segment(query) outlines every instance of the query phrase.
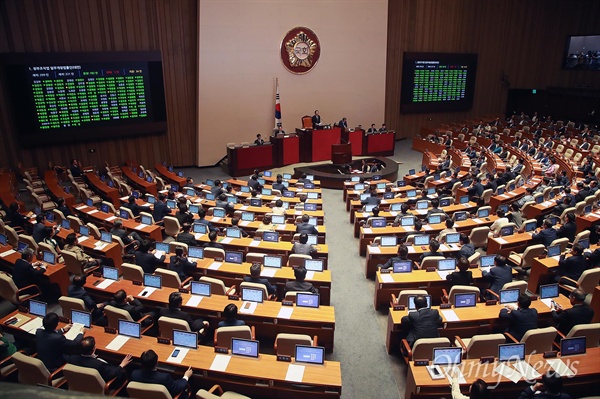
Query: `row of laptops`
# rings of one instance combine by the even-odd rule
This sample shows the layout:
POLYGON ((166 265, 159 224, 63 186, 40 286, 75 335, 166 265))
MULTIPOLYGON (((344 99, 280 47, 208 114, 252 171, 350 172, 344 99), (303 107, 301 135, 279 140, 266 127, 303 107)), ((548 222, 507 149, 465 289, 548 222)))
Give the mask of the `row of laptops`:
MULTIPOLYGON (((380 242, 379 246, 384 247, 393 247, 398 245, 398 236, 381 236, 380 242)), ((429 245, 430 241, 430 235, 417 235, 413 237, 415 246, 429 245)), ((461 233, 449 233, 445 235, 445 240, 444 240, 446 244, 458 244, 460 241, 460 237, 461 233)))
MULTIPOLYGON (((56 264, 56 256, 53 252, 47 251, 42 251, 42 259, 45 263, 53 265, 56 264)), ((28 244, 19 241, 16 250, 19 253, 23 253, 29 246, 28 244)), ((9 245, 7 236, 3 234, 0 234, 0 245, 9 245)))

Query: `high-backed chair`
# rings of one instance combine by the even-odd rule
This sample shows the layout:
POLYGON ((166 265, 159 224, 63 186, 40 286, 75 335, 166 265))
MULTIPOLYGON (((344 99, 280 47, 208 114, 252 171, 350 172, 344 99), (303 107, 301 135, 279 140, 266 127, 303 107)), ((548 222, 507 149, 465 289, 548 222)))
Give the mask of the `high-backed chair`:
POLYGON ((71 215, 67 216, 68 221, 69 219, 70 224, 70 228, 76 232, 79 232, 79 228, 82 226, 84 226, 84 224, 82 221, 82 220, 75 216, 71 215))
POLYGON ((485 227, 477 227, 471 230, 469 237, 470 242, 477 248, 483 248, 487 247, 488 243, 488 239, 490 230, 486 225, 485 227))
POLYGON ((39 253, 38 252, 38 243, 34 240, 32 236, 24 234, 19 234, 18 237, 20 242, 27 244, 29 248, 33 249, 35 254, 39 253))
POLYGON ((225 259, 225 252, 223 249, 217 248, 205 247, 203 253, 204 258, 211 258, 213 259, 218 258, 225 259))
POLYGON ((122 263, 121 268, 123 279, 133 281, 143 281, 144 275, 143 267, 129 263, 122 263))
POLYGON ((262 253, 258 253, 248 252, 246 255, 246 262, 251 263, 258 262, 262 264, 264 260, 264 258, 266 254, 262 253))
POLYGON ((178 248, 182 248, 185 254, 189 253, 188 252, 188 244, 176 241, 171 241, 169 244, 169 252, 171 253, 175 253, 175 249, 178 248))
POLYGON ((480 290, 478 287, 465 285, 456 285, 451 287, 449 294, 444 287, 442 290, 442 303, 454 304, 454 299, 456 294, 467 293, 476 293, 476 301, 480 296, 480 290))
POLYGON ((87 311, 84 301, 82 299, 65 296, 61 296, 58 300, 64 317, 70 318, 72 310, 87 311))
POLYGON ((565 337, 559 330, 558 333, 562 338, 568 338, 586 336, 586 348, 595 348, 600 346, 600 323, 591 323, 589 324, 581 324, 573 326, 565 337))
POLYGON ((66 364, 63 369, 63 374, 67 381, 69 390, 74 391, 83 392, 96 395, 115 396, 127 385, 127 379, 118 387, 112 390, 108 387, 116 380, 116 377, 108 381, 104 380, 96 369, 89 367, 83 367, 70 364, 66 364))
POLYGON ((433 267, 437 268, 438 260, 442 260, 446 258, 443 256, 427 256, 421 261, 420 268, 422 269, 426 269, 429 267, 433 267))
POLYGON ((459 346, 463 348, 463 353, 466 359, 476 359, 487 356, 496 356, 498 351, 498 345, 506 343, 506 338, 502 333, 495 334, 475 335, 471 338, 461 338, 458 336, 455 337, 455 346, 459 346))
POLYGON ((173 330, 191 331, 188 322, 184 320, 163 316, 160 316, 158 320, 159 330, 159 336, 171 339, 173 330))
POLYGON ((551 351, 553 348, 553 343, 557 334, 557 330, 553 327, 542 328, 532 329, 526 332, 522 339, 519 341, 514 338, 510 333, 504 333, 511 340, 516 343, 520 342, 525 343, 526 351, 526 355, 537 353, 543 353, 547 351, 551 351))
POLYGON ((303 334, 299 334, 279 333, 276 337, 274 348, 276 355, 281 355, 294 356, 295 352, 295 346, 298 345, 313 346, 317 346, 317 336, 312 337, 312 338, 308 335, 303 334))
POLYGON ((171 237, 175 238, 181 231, 181 227, 177 218, 170 216, 166 216, 163 218, 165 230, 165 234, 171 237))
POLYGON ((289 291, 285 293, 285 295, 284 300, 296 302, 296 297, 298 293, 309 294, 311 294, 311 292, 301 291, 289 291))
POLYGON ((231 391, 225 391, 218 385, 214 385, 208 392, 204 389, 200 389, 196 394, 196 399, 216 399, 220 398, 229 399, 251 399, 244 395, 231 391))
POLYGON ((177 399, 180 397, 181 393, 177 395, 173 398, 165 386, 161 384, 153 384, 143 383, 131 381, 127 385, 127 389, 128 397, 134 399, 177 399))
POLYGON ((211 293, 217 295, 231 295, 235 294, 236 290, 236 286, 226 287, 222 280, 205 276, 201 276, 199 281, 207 282, 211 284, 211 293))
POLYGON ((157 268, 154 273, 156 275, 160 275, 162 278, 162 285, 165 287, 173 288, 177 289, 182 288, 188 288, 189 284, 193 279, 193 277, 189 277, 182 282, 181 281, 179 276, 177 272, 170 270, 162 268, 157 268))
POLYGON ((400 291, 397 298, 394 294, 391 294, 391 305, 393 306, 394 304, 408 306, 408 297, 411 296, 424 295, 424 296, 429 294, 426 290, 418 289, 405 289, 400 291))
POLYGON ((402 339, 402 353, 407 364, 414 359, 425 359, 430 360, 432 359, 433 349, 451 346, 450 341, 445 337, 438 338, 423 338, 416 340, 411 349, 406 339, 402 339))
POLYGON ((240 294, 243 288, 248 288, 257 290, 261 290, 263 293, 263 301, 272 300, 276 299, 273 295, 269 295, 266 286, 263 284, 256 283, 250 282, 241 282, 240 285, 240 294))
POLYGON ((5 225, 4 230, 4 234, 7 236, 7 240, 9 244, 15 248, 18 248, 19 236, 16 230, 11 227, 12 226, 5 225))
POLYGON ((293 267, 298 267, 303 266, 306 259, 311 259, 313 258, 309 255, 299 254, 290 254, 288 258, 288 266, 293 267))
MULTIPOLYGON (((135 321, 131 316, 128 311, 109 305, 105 305, 104 309, 108 322, 108 326, 114 328, 118 328, 118 321, 120 320, 135 321)), ((152 316, 148 314, 136 321, 138 322, 143 323, 147 320, 152 321, 152 316)), ((149 330, 152 326, 153 322, 148 325, 144 327, 142 323, 142 332, 143 333, 149 330)))
POLYGON ((590 235, 591 232, 589 230, 585 230, 583 231, 582 231, 576 235, 574 241, 573 240, 573 245, 577 244, 580 241, 585 239, 589 239, 590 235))
POLYGON ((539 257, 545 253, 546 246, 540 244, 528 246, 522 254, 519 254, 515 252, 511 252, 508 257, 507 260, 516 266, 522 269, 527 269, 531 268, 534 259, 539 257))
POLYGON ((243 326, 220 327, 216 329, 214 335, 214 345, 224 347, 231 348, 231 338, 237 338, 253 340, 255 339, 255 333, 254 326, 243 325, 243 326))
POLYGON ((102 201, 101 205, 106 205, 108 208, 110 213, 117 214, 117 212, 112 202, 106 201, 102 201))
POLYGON ((562 238, 558 238, 554 240, 553 241, 550 246, 559 245, 560 247, 561 253, 565 252, 567 249, 569 242, 568 238, 564 237, 562 238))
POLYGON ((37 285, 29 285, 22 288, 18 289, 13 280, 11 275, 4 272, 0 272, 0 297, 8 301, 17 306, 21 305, 31 299, 38 297, 42 293, 37 285), (35 292, 29 293, 25 293, 30 290, 35 292))
POLYGON ((573 291, 576 287, 580 289, 587 295, 591 295, 593 293, 596 286, 599 285, 600 277, 600 268, 596 267, 596 268, 585 270, 577 281, 564 276, 560 278, 559 283, 560 288, 569 292, 573 291))
POLYGON ((89 274, 98 269, 100 266, 90 266, 84 269, 84 263, 78 260, 76 254, 70 251, 64 250, 61 253, 65 262, 66 267, 68 272, 75 275, 85 274, 89 274))
MULTIPOLYGON (((502 290, 513 289, 519 289, 519 294, 522 294, 526 292, 527 288, 527 281, 521 280, 516 280, 518 281, 513 281, 506 283, 503 285, 502 290)), ((499 295, 489 289, 486 289, 486 293, 488 293, 492 295, 498 300, 500 299, 499 295)))
POLYGON ((62 370, 62 366, 52 373, 50 373, 41 360, 33 357, 28 356, 20 352, 15 352, 12 357, 12 360, 18 371, 18 380, 20 384, 33 385, 42 385, 51 386, 57 388, 63 385, 66 381, 65 377, 56 377, 62 370))

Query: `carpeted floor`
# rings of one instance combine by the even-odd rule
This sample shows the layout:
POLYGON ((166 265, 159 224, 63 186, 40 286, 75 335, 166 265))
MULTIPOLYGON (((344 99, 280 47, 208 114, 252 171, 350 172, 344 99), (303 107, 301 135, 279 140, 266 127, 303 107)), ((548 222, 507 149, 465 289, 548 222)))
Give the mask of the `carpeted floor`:
MULTIPOLYGON (((403 398, 405 389, 406 367, 399 356, 387 354, 385 348, 385 336, 387 324, 387 311, 376 312, 373 307, 374 281, 365 279, 363 270, 365 259, 358 254, 358 239, 353 237, 353 230, 343 201, 342 190, 323 189, 323 198, 329 255, 329 267, 332 272, 332 295, 331 304, 335 307, 336 323, 334 352, 327 359, 341 362, 343 387, 342 399, 361 399, 375 397, 384 399, 403 398)), ((399 177, 405 175, 412 168, 417 168, 421 164, 422 154, 411 150, 412 140, 396 141, 395 156, 389 157, 399 162, 399 177)), ((229 179, 228 175, 221 167, 211 168, 191 168, 181 169, 186 176, 191 176, 196 183, 210 178, 217 179, 229 179)), ((273 169, 274 173, 293 172, 293 165, 281 168, 273 169)))

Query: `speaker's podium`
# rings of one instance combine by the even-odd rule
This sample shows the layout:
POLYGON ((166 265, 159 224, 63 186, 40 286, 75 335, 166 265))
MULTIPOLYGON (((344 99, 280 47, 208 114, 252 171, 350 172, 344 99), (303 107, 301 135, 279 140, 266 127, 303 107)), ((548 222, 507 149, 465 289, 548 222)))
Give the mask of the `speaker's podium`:
POLYGON ((352 148, 351 143, 343 143, 341 144, 332 144, 331 149, 331 159, 333 164, 350 164, 352 161, 352 148))

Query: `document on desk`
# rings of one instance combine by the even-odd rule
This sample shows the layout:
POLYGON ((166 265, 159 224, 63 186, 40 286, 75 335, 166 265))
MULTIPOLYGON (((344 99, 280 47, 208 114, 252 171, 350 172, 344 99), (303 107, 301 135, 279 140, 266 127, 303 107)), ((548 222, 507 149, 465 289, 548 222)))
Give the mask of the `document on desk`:
POLYGON ((240 226, 245 227, 249 225, 250 223, 250 221, 242 221, 238 223, 239 225, 240 226))
POLYGON ((154 256, 158 259, 160 259, 164 254, 165 256, 165 252, 163 251, 157 250, 156 252, 155 250, 154 256))
POLYGON ((205 296, 197 295, 191 295, 191 296, 188 300, 185 305, 187 307, 194 307, 198 306, 204 297, 205 296))
POLYGON ((500 237, 496 237, 498 238, 495 238, 496 242, 498 242, 500 244, 506 244, 509 242, 504 239, 500 237))
POLYGON ((315 271, 311 270, 309 272, 308 270, 305 278, 307 280, 313 280, 314 278, 315 271))
POLYGON ((100 211, 96 209, 92 210, 86 213, 89 215, 94 214, 100 211))
POLYGON ((83 331, 84 327, 84 325, 79 323, 74 323, 67 333, 64 334, 64 337, 69 340, 73 340, 83 331))
POLYGON ((172 352, 167 359, 167 362, 170 363, 181 364, 185 357, 189 351, 189 348, 179 347, 175 347, 172 352), (177 356, 172 356, 173 354, 176 350, 180 350, 177 356))
POLYGON ((508 366, 504 363, 500 363, 494 370, 496 372, 516 384, 521 378, 522 376, 520 372, 508 366))
POLYGON ((537 372, 538 371, 526 362, 524 361, 519 361, 514 364, 516 370, 520 372, 525 378, 525 379, 529 381, 533 381, 542 376, 541 375, 541 374, 537 372))
MULTIPOLYGON (((422 226, 424 230, 428 231, 433 230, 433 227, 429 225, 424 225, 422 226)), ((413 231, 413 229, 409 227, 408 228, 404 228, 408 231, 413 231)))
POLYGON ((81 236, 77 238, 77 242, 80 243, 88 239, 90 237, 88 236, 81 236))
POLYGON ((117 335, 106 347, 106 349, 117 351, 126 343, 128 342, 129 338, 129 337, 122 335, 117 335))
POLYGON ((286 372, 285 380, 295 382, 302 382, 305 368, 305 366, 294 364, 290 364, 288 367, 287 374, 286 372))
POLYGON ((137 296, 147 298, 158 288, 151 287, 144 287, 137 296))
POLYGON ((443 244, 441 244, 439 248, 440 251, 442 252, 446 252, 451 250, 447 245, 443 244))
POLYGON ((564 377, 570 377, 575 375, 575 373, 560 359, 547 359, 546 361, 550 366, 553 369, 561 376, 564 377))
POLYGON ((207 268, 210 270, 217 270, 222 266, 223 262, 213 261, 209 267, 207 268))
POLYGON ((278 269, 269 267, 270 268, 263 268, 263 269, 260 274, 261 277, 269 277, 271 278, 275 276, 277 270, 278 269))
POLYGON ((31 334, 35 334, 36 330, 42 327, 42 325, 43 319, 39 317, 35 317, 30 321, 22 325, 20 328, 25 331, 31 334))
POLYGON ((551 302, 553 301, 553 298, 543 298, 545 299, 541 299, 541 303, 542 302, 547 306, 549 307, 547 308, 551 308, 552 306, 551 302))
POLYGON ((460 321, 459 317, 458 316, 453 309, 442 309, 441 312, 447 322, 453 322, 460 321))
POLYGON ((243 302, 239 309, 239 313, 252 315, 256 309, 258 304, 257 302, 250 301, 246 301, 244 302, 243 302))
POLYGON ((212 220, 212 222, 218 222, 222 219, 219 217, 214 217, 213 215, 212 220))
POLYGON ((105 289, 112 284, 116 280, 108 279, 104 279, 102 282, 97 285, 96 284, 96 288, 104 290, 105 289))
POLYGON ((247 245, 250 247, 258 247, 261 242, 260 240, 253 240, 247 245))
POLYGON ((94 248, 96 250, 102 250, 109 244, 99 241, 95 243, 94 248))
POLYGON ((233 238, 231 237, 227 237, 223 238, 220 242, 222 244, 230 244, 233 240, 233 238))
POLYGON ((293 306, 283 306, 279 309, 281 310, 278 312, 277 318, 286 319, 290 319, 292 315, 294 308, 293 306))
POLYGON ((482 222, 484 221, 478 218, 474 218, 473 220, 472 218, 472 221, 478 224, 484 223, 482 222))
POLYGON ((109 222, 114 220, 117 219, 117 216, 111 216, 106 219, 105 220, 109 222))
POLYGON ((388 274, 380 274, 380 279, 381 277, 382 282, 387 283, 394 283, 395 281, 392 275, 388 274))
POLYGON ((216 354, 214 359, 209 369, 213 371, 218 371, 225 372, 227 368, 229 362, 231 358, 231 356, 222 354, 216 354))
POLYGON ((420 215, 426 215, 428 211, 426 210, 421 209, 417 209, 416 211, 415 209, 416 213, 418 213, 420 215))
POLYGON ((363 228, 363 233, 366 234, 372 234, 372 232, 373 232, 371 228, 363 228))
POLYGON ((15 253, 16 251, 12 249, 6 251, 1 253, 0 256, 1 257, 5 257, 15 253))
POLYGON ((372 254, 381 254, 381 251, 379 247, 377 246, 369 246, 369 252, 372 254))
POLYGON ((144 224, 140 224, 138 225, 133 229, 138 230, 142 230, 147 226, 144 224))
POLYGON ((82 205, 80 206, 75 208, 75 209, 80 210, 84 209, 88 206, 86 205, 82 205))
POLYGON ((452 272, 450 271, 438 271, 440 270, 436 271, 439 276, 441 280, 446 280, 447 275, 448 275, 452 272))
POLYGON ((412 246, 407 246, 408 252, 409 254, 412 253, 414 254, 416 252, 414 247, 412 246))

